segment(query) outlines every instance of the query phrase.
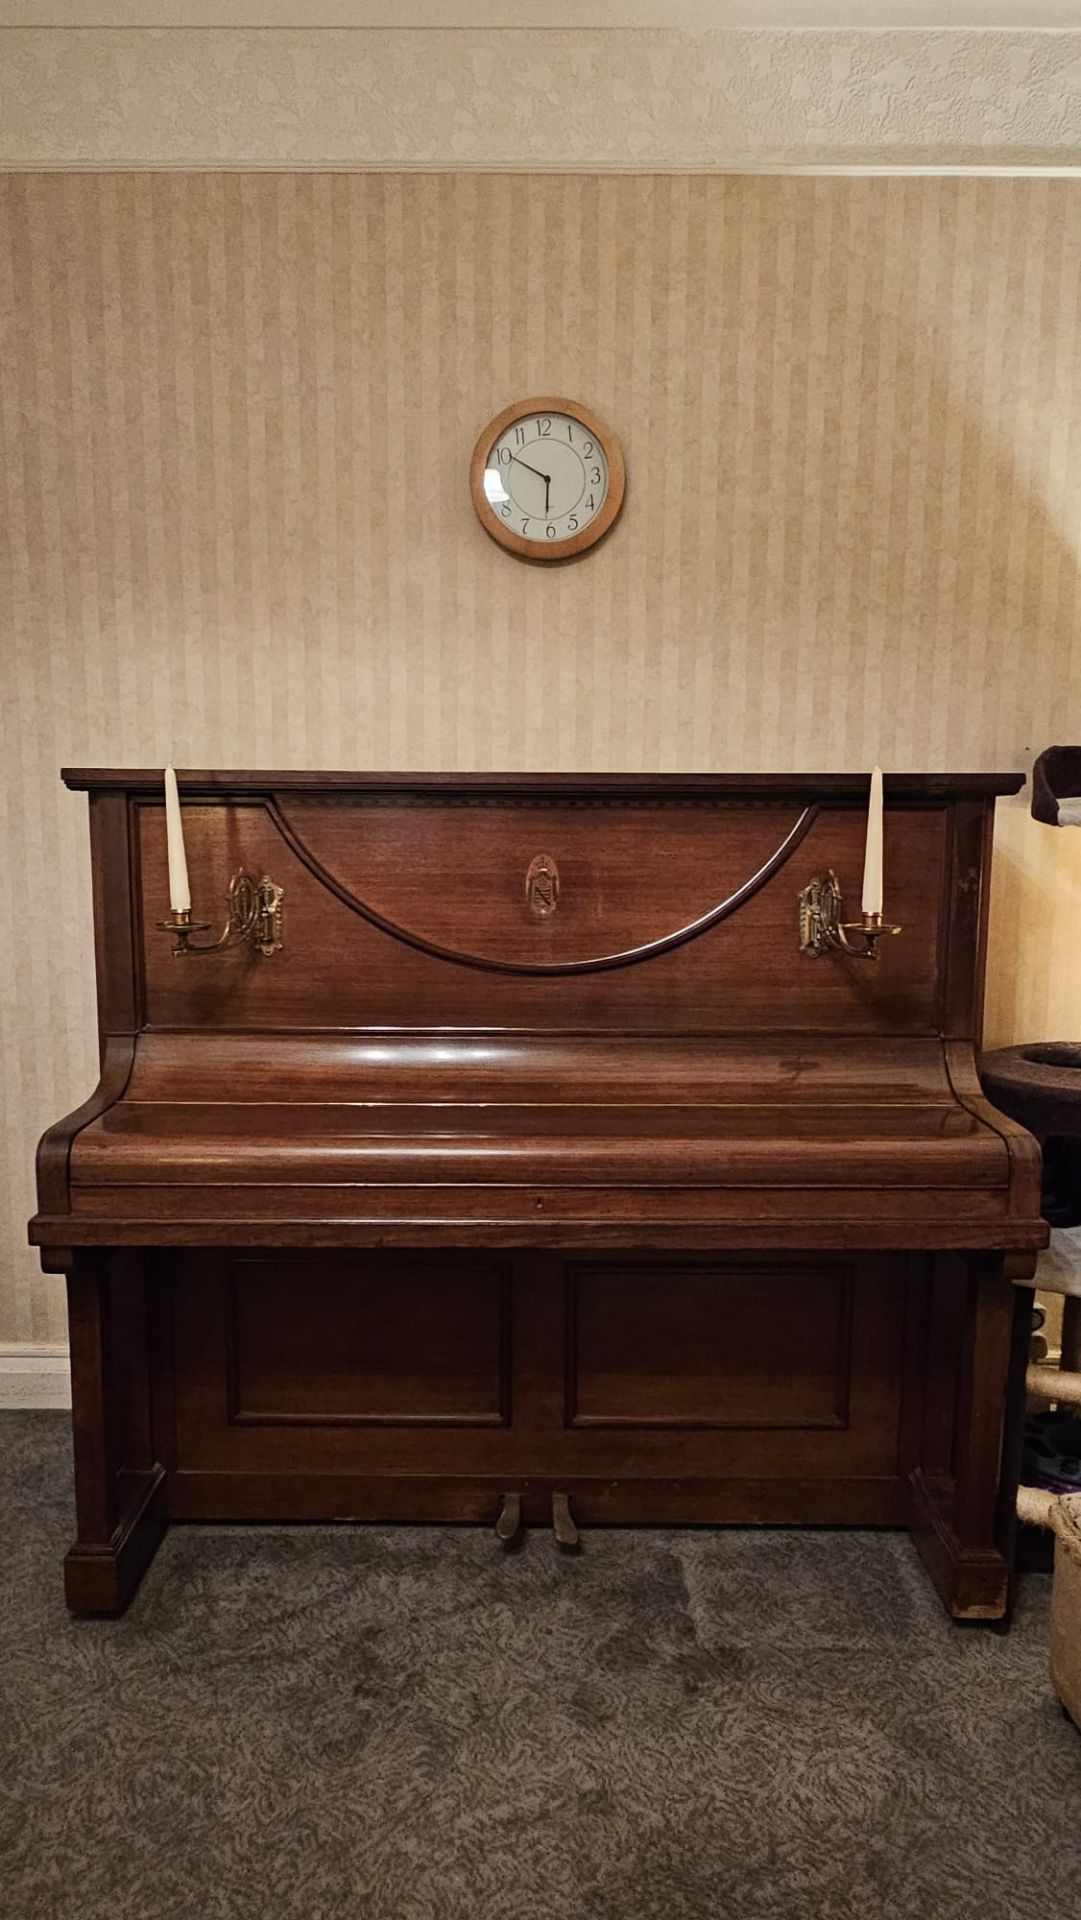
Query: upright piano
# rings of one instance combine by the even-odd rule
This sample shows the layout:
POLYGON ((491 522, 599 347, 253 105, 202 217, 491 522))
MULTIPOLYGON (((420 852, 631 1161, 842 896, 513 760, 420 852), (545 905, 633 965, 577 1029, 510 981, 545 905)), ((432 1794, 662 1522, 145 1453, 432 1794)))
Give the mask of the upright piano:
POLYGON ((193 905, 190 921, 170 913, 161 773, 76 769, 63 778, 89 795, 101 1063, 97 1092, 42 1139, 32 1239, 68 1287, 78 1536, 64 1563, 69 1606, 94 1613, 123 1608, 169 1521, 383 1521, 553 1524, 564 1541, 582 1524, 908 1526, 947 1608, 957 1617, 999 1619, 1007 1606, 1012 1498, 1031 1279, 1044 1228, 1035 1142, 982 1098, 976 1071, 994 798, 1021 786, 1012 775, 890 776, 885 782, 885 916, 902 930, 867 939, 857 916, 869 782, 850 775, 584 776, 194 772, 179 776, 193 905))

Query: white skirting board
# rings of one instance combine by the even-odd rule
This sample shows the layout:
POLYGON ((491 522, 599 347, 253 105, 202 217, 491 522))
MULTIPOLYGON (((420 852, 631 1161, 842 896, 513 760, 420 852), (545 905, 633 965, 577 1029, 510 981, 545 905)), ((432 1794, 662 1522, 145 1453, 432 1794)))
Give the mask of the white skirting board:
POLYGON ((0 1410, 71 1409, 70 1369, 67 1348, 58 1346, 25 1346, 0 1346, 0 1410))

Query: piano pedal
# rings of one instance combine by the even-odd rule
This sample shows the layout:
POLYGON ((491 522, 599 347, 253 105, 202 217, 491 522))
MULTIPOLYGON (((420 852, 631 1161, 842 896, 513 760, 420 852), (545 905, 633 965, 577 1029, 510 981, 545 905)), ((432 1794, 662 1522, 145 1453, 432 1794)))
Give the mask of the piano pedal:
POLYGON ((580 1546, 580 1534, 571 1514, 568 1494, 557 1492, 552 1495, 552 1523, 556 1541, 562 1550, 574 1550, 580 1546))
POLYGON ((522 1522, 520 1493, 510 1492, 503 1495, 502 1505, 495 1527, 496 1537, 504 1546, 508 1546, 517 1539, 521 1531, 522 1522))

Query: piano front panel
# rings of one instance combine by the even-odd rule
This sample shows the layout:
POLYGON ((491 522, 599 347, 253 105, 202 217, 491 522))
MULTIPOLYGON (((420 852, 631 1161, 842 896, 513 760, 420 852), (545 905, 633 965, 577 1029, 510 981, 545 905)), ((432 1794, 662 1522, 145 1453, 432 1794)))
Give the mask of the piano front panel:
POLYGON ((948 846, 945 806, 888 810, 885 833, 889 915, 904 924, 903 940, 886 941, 877 967, 803 957, 798 950, 796 893, 815 873, 838 870, 852 915, 859 913, 865 817, 859 808, 821 807, 781 865, 726 918, 675 948, 650 952, 752 882, 797 826, 801 809, 790 804, 754 805, 431 807, 293 799, 287 810, 257 803, 189 803, 184 812, 195 917, 213 919, 223 907, 228 878, 242 864, 257 878, 265 872, 285 888, 285 945, 270 961, 241 949, 179 962, 157 926, 168 905, 163 808, 135 801, 142 1016, 151 1028, 249 1031, 324 1028, 492 1028, 603 1033, 800 1031, 923 1035, 940 1029, 948 846), (539 918, 530 908, 525 881, 535 859, 553 859, 561 879, 555 911, 539 918), (633 963, 595 971, 544 972, 638 952, 633 963), (350 901, 364 904, 396 931, 373 924, 350 901))
POLYGON ((176 1255, 159 1296, 175 1358, 175 1428, 161 1443, 174 1462, 171 1499, 179 1516, 254 1514, 395 1517, 395 1485, 417 1518, 470 1517, 476 1503, 508 1488, 575 1489, 578 1512, 634 1519, 648 1484, 664 1513, 703 1520, 764 1516, 778 1523, 836 1516, 855 1486, 859 1519, 886 1521, 902 1518, 916 1385, 906 1374, 906 1328, 918 1314, 927 1265, 883 1256, 663 1258, 484 1254, 230 1254, 176 1255), (665 1482, 679 1483, 670 1510, 665 1482))
MULTIPOLYGON (((226 1261, 224 1279, 225 1345, 231 1421, 241 1425, 280 1426, 342 1423, 375 1426, 503 1426, 509 1414, 510 1281, 507 1263, 450 1255, 436 1265, 410 1254, 370 1253, 360 1274, 356 1257, 344 1255, 298 1264, 294 1258, 235 1254, 226 1261)), ((210 1285, 212 1317, 220 1310, 221 1281, 210 1285)))
POLYGON ((658 1268, 652 1264, 584 1262, 569 1269, 567 1309, 568 1424, 573 1428, 622 1428, 639 1430, 750 1428, 845 1429, 850 1416, 850 1370, 855 1274, 852 1264, 739 1267, 731 1262, 658 1268))
POLYGON ((495 1520, 504 1493, 519 1491, 528 1521, 549 1521, 553 1493, 571 1494, 578 1521, 912 1524, 948 1606, 972 1618, 1003 1612, 1006 1574, 996 1508, 1015 1277, 1044 1242, 1035 1144, 983 1102, 976 1073, 992 799, 1019 784, 994 775, 887 780, 885 912, 904 927, 875 963, 799 952, 797 894, 815 874, 839 873, 850 918, 860 914, 867 783, 842 777, 398 782, 284 774, 189 776, 181 784, 195 920, 223 923, 230 878, 241 868, 284 887, 284 948, 267 958, 244 947, 178 958, 159 923, 168 909, 164 816, 156 775, 89 774, 103 1076, 97 1094, 42 1142, 35 1235, 49 1270, 69 1273, 80 1529, 67 1572, 71 1604, 109 1611, 133 1589, 165 1518, 495 1520))

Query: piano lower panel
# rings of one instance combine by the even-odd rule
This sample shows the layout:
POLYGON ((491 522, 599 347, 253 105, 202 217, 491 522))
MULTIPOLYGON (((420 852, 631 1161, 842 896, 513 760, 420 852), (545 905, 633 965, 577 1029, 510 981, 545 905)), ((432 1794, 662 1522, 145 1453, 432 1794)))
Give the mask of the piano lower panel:
POLYGON ((570 1492, 581 1521, 900 1524, 907 1516, 908 1479, 917 1457, 929 1262, 898 1255, 707 1256, 669 1257, 472 1252, 246 1253, 233 1250, 156 1256, 151 1293, 167 1378, 160 1380, 157 1455, 168 1463, 168 1511, 176 1518, 495 1520, 502 1492, 520 1490, 530 1519, 545 1519, 553 1490, 570 1492))

